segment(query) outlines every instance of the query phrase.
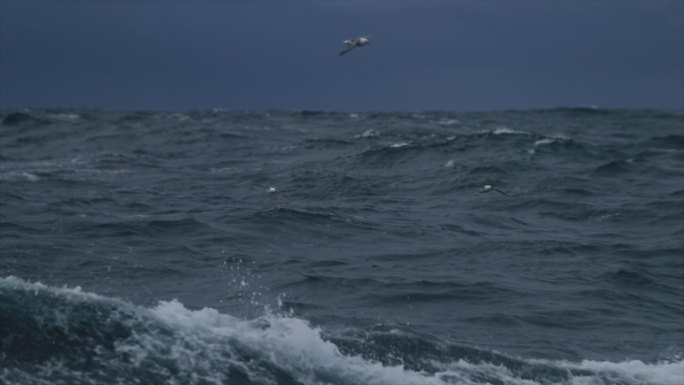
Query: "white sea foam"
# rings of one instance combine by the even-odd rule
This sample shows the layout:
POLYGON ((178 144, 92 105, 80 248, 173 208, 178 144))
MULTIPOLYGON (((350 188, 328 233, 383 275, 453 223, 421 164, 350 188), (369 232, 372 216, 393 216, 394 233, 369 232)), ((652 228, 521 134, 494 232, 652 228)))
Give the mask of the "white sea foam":
MULTIPOLYGON (((222 384, 230 380, 228 366, 237 368, 256 384, 279 384, 269 368, 275 368, 286 373, 300 383, 308 385, 428 385, 461 384, 469 385, 499 383, 518 385, 605 385, 612 384, 635 385, 680 385, 684 376, 684 361, 679 358, 670 362, 645 363, 637 360, 622 362, 594 361, 587 360, 579 362, 513 359, 530 366, 521 373, 516 366, 478 361, 469 361, 467 357, 451 361, 441 359, 431 364, 440 370, 428 372, 411 370, 401 365, 385 365, 377 361, 343 353, 334 343, 324 338, 321 329, 300 318, 279 314, 268 313, 257 319, 245 319, 222 313, 210 307, 192 311, 176 300, 163 301, 153 308, 138 307, 127 302, 85 292, 79 288, 56 288, 37 283, 31 283, 15 277, 0 278, 0 289, 11 289, 24 291, 38 295, 42 293, 61 297, 70 302, 105 302, 120 310, 112 312, 113 318, 125 313, 136 320, 125 322, 133 328, 131 337, 115 342, 116 353, 128 357, 127 366, 131 365, 161 378, 170 375, 165 366, 158 366, 157 362, 173 363, 175 371, 190 383, 222 384), (539 367, 539 374, 531 375, 529 371, 539 367), (548 377, 549 371, 555 373, 548 377)), ((10 368, 4 372, 0 371, 0 382, 18 385, 17 379, 27 379, 27 383, 42 383, 47 374, 23 372, 20 368, 10 368)), ((67 377, 90 378, 89 372, 82 372, 59 364, 61 358, 55 358, 53 367, 46 368, 67 377)), ((59 327, 67 330, 74 314, 65 313, 65 317, 56 319, 59 327)), ((180 383, 174 377, 167 383, 180 383)))
POLYGON ((534 146, 538 146, 547 145, 559 142, 564 142, 569 140, 569 138, 563 135, 555 135, 557 136, 548 137, 535 141, 534 146))
POLYGON ((380 132, 374 129, 370 129, 365 131, 361 134, 356 135, 355 138, 369 138, 376 137, 380 136, 380 132))
POLYGON ((59 113, 55 114, 51 114, 50 117, 57 120, 66 121, 72 122, 80 119, 82 117, 78 114, 72 113, 59 113))
POLYGON ((0 173, 0 181, 11 182, 25 181, 34 182, 38 181, 40 178, 36 175, 32 173, 28 172, 9 172, 5 173, 0 173))
POLYGON ((459 120, 453 119, 442 119, 437 122, 440 125, 448 126, 460 124, 461 123, 459 120))
POLYGON ((497 135, 526 135, 530 134, 528 132, 512 129, 508 127, 503 126, 495 129, 491 131, 492 134, 497 135))
POLYGON ((26 281, 18 277, 10 275, 4 278, 0 278, 0 287, 10 288, 32 292, 36 295, 38 295, 40 291, 44 291, 68 297, 69 299, 88 300, 101 300, 119 302, 117 303, 125 304, 125 302, 85 291, 84 292, 80 286, 70 287, 66 286, 60 287, 56 287, 45 285, 39 282, 32 282, 26 281))
POLYGON ((408 142, 395 142, 397 143, 393 143, 389 146, 392 148, 399 148, 408 146, 411 144, 408 142))
POLYGON ((552 143, 556 142, 556 140, 551 138, 545 138, 543 139, 542 139, 535 141, 534 145, 536 148, 536 146, 552 144, 552 143))
POLYGON ((270 315, 265 317, 259 322, 241 320, 209 308, 195 311, 187 309, 178 301, 161 302, 153 311, 160 319, 190 333, 201 331, 234 341, 280 368, 285 370, 304 384, 393 384, 418 385, 445 384, 438 378, 428 374, 407 370, 401 366, 384 366, 377 362, 369 361, 357 356, 347 356, 340 352, 336 345, 322 338, 320 329, 313 327, 303 319, 270 315), (335 379, 335 382, 323 382, 322 378, 335 379))
POLYGON ((684 360, 680 360, 676 362, 662 362, 650 364, 637 360, 628 361, 615 363, 616 362, 597 361, 585 360, 578 364, 565 362, 553 363, 561 368, 572 369, 580 369, 592 372, 594 376, 575 377, 571 383, 579 385, 584 384, 606 384, 613 383, 636 384, 669 385, 680 385, 684 383, 684 360), (601 378, 602 382, 596 381, 601 378))
POLYGON ((583 373, 569 376, 566 380, 550 382, 523 378, 506 366, 484 362, 474 363, 462 360, 440 365, 445 369, 436 373, 411 371, 402 366, 389 366, 370 360, 343 354, 336 345, 322 337, 321 330, 302 319, 271 314, 257 321, 242 320, 209 308, 194 311, 186 308, 179 301, 162 302, 151 311, 160 319, 187 333, 195 333, 199 331, 230 340, 250 349, 255 354, 293 375, 299 381, 305 384, 391 384, 400 385, 461 384, 477 384, 490 383, 488 379, 502 383, 520 385, 556 384, 561 385, 608 385, 616 382, 626 384, 679 385, 684 377, 684 361, 648 364, 641 361, 615 362, 585 361, 578 363, 537 360, 529 360, 529 363, 583 373))
POLYGON ((179 113, 174 113, 168 116, 170 118, 179 122, 183 122, 190 121, 191 119, 191 117, 187 115, 179 113))

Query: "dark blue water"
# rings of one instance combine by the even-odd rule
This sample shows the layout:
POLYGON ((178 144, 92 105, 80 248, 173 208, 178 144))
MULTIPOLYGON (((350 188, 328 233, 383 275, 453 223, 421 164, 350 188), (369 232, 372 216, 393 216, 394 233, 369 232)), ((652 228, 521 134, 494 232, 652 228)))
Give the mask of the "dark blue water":
POLYGON ((29 110, 0 112, 0 384, 364 384, 585 384, 683 384, 684 374, 684 114, 680 111, 621 111, 592 108, 478 113, 356 114, 318 112, 111 112, 92 110, 29 110))

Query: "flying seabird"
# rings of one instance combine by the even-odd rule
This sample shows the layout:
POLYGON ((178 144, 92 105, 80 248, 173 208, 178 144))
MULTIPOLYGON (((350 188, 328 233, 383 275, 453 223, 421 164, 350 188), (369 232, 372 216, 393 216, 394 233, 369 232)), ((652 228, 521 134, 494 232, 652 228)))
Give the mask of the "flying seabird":
POLYGON ((480 190, 479 189, 480 193, 486 193, 491 191, 495 191, 505 196, 508 196, 508 194, 490 185, 484 185, 480 190))
POLYGON ((341 56, 349 52, 354 49, 354 48, 363 46, 370 43, 370 36, 362 36, 364 37, 359 37, 346 40, 343 41, 343 44, 346 44, 347 48, 338 54, 338 56, 341 56))

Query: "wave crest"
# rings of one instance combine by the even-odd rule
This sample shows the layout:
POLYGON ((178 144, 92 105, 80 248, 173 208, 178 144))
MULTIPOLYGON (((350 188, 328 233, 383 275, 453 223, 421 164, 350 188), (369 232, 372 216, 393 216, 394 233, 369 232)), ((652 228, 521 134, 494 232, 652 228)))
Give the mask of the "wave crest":
POLYGON ((84 292, 78 288, 56 288, 11 277, 0 279, 0 362, 0 383, 25 385, 63 382, 73 384, 139 383, 144 384, 291 384, 296 385, 341 384, 382 384, 407 385, 504 383, 509 384, 678 384, 684 367, 682 360, 649 364, 639 361, 617 363, 590 361, 577 363, 519 359, 479 349, 459 347, 392 330, 376 330, 359 337, 326 338, 321 329, 300 318, 270 313, 255 319, 241 319, 210 308, 190 310, 177 300, 163 301, 151 308, 137 306, 125 301, 84 292))

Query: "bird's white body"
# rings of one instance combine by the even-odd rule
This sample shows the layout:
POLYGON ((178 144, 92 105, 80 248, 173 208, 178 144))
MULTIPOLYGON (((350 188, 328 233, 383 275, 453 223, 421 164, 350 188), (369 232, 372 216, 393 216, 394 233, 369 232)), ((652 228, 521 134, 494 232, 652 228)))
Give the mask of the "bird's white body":
POLYGON ((349 46, 349 45, 358 46, 362 46, 367 44, 370 42, 369 38, 365 37, 360 37, 358 38, 345 40, 343 43, 349 46))

